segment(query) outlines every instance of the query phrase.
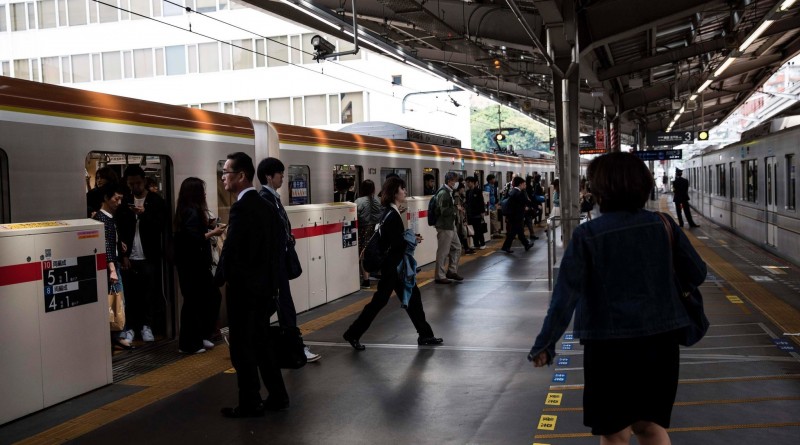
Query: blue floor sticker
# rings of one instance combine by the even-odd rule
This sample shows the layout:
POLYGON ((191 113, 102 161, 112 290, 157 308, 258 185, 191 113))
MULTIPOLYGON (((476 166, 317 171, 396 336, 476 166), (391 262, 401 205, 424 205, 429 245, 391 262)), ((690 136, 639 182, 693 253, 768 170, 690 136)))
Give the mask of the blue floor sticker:
POLYGON ((570 359, 566 357, 562 357, 557 359, 557 365, 562 366, 564 366, 569 365, 570 359))
POLYGON ((566 373, 555 373, 553 377, 552 382, 557 382, 562 383, 566 381, 566 373))

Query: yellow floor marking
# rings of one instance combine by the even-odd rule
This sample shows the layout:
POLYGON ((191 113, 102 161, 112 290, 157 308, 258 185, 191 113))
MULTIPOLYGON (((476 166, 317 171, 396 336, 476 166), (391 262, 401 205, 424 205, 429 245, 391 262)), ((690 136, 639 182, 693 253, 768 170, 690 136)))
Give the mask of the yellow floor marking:
MULTIPOLYGON (((699 240, 691 231, 684 231, 692 244, 709 267, 715 271, 717 276, 723 279, 784 332, 800 332, 800 311, 789 305, 755 282, 748 276, 739 271, 736 267, 723 259, 704 243, 699 240)), ((660 204, 661 211, 669 212, 666 202, 663 198, 660 204)), ((800 338, 795 337, 791 338, 795 343, 800 344, 800 338)))
MULTIPOLYGON (((740 399, 703 400, 691 401, 675 402, 673 406, 698 406, 724 404, 732 404, 755 403, 777 401, 795 401, 800 400, 800 396, 777 396, 775 397, 763 397, 740 399)), ((542 410, 545 412, 583 412, 583 407, 546 407, 542 410)))
MULTIPOLYGON (((758 376, 733 377, 713 379, 682 379, 678 381, 679 385, 688 384, 707 384, 724 383, 769 380, 796 380, 800 379, 800 375, 796 374, 790 375, 780 375, 758 376)), ((583 390, 584 386, 583 384, 574 384, 572 385, 551 385, 549 389, 554 390, 566 391, 573 390, 583 390)))
POLYGON ((557 421, 557 416, 553 415, 541 415, 539 423, 537 428, 541 430, 547 430, 551 431, 555 430, 557 421))
MULTIPOLYGON (((163 366, 151 372, 128 379, 119 385, 142 386, 146 389, 120 399, 16 443, 25 445, 44 444, 58 444, 77 438, 113 421, 117 420, 154 402, 165 398, 220 373, 236 373, 231 366, 229 350, 226 345, 220 345, 206 353, 189 356, 171 364, 163 366)), ((353 303, 332 313, 308 322, 300 326, 302 332, 306 334, 320 329, 353 314, 360 312, 364 305, 371 300, 371 296, 353 303)), ((486 256, 494 252, 497 248, 488 248, 466 257, 462 257, 460 264, 468 263, 478 257, 486 256)), ((420 272, 417 277, 419 288, 432 282, 434 270, 420 272)))
POLYGON ((563 395, 562 393, 548 393, 546 399, 545 403, 546 405, 557 406, 561 404, 563 395))

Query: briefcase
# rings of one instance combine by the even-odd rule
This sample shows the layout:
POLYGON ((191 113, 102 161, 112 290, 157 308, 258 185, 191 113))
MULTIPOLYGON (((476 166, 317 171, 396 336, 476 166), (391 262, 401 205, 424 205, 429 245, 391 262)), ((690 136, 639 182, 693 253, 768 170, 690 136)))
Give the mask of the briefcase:
POLYGON ((307 362, 303 343, 299 328, 293 327, 269 326, 269 342, 275 358, 279 367, 283 369, 298 369, 304 366, 307 362))

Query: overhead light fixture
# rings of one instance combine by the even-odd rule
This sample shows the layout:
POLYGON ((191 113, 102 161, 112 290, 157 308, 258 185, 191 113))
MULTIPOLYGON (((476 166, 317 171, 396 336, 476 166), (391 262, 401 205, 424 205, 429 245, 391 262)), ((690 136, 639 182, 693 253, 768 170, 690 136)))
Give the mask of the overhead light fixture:
POLYGON ((781 11, 785 11, 787 10, 794 4, 796 0, 786 0, 780 5, 779 10, 781 11))
POLYGON ((303 13, 313 18, 334 28, 341 29, 341 26, 330 21, 313 13, 313 12, 301 7, 297 4, 291 1, 287 0, 280 0, 285 4, 286 4, 303 13))
POLYGON ((733 57, 728 57, 723 63, 723 64, 718 67, 715 71, 713 75, 714 77, 718 77, 733 63, 734 59, 733 57))
POLYGON ((760 24, 762 25, 757 27, 755 31, 748 36, 744 42, 738 48, 740 53, 743 53, 756 39, 760 37, 763 32, 772 25, 772 21, 766 20, 760 24))
POLYGON ((699 94, 712 84, 714 80, 712 79, 708 79, 698 88, 697 93, 699 94))
POLYGON ((698 94, 696 93, 692 95, 689 98, 690 101, 694 101, 698 96, 698 94))

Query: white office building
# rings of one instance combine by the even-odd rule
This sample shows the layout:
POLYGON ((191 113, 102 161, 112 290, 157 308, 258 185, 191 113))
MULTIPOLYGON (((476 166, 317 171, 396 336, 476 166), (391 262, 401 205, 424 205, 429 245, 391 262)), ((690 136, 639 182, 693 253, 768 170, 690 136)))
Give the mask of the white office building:
POLYGON ((463 146, 470 146, 469 92, 450 92, 451 83, 395 60, 361 48, 360 52, 317 63, 310 38, 319 33, 343 52, 353 49, 353 42, 326 36, 323 22, 318 30, 303 27, 232 0, 0 0, 0 71, 1 75, 167 103, 235 114, 268 121, 332 129, 363 121, 386 121, 434 133, 446 134, 461 140, 463 146))

